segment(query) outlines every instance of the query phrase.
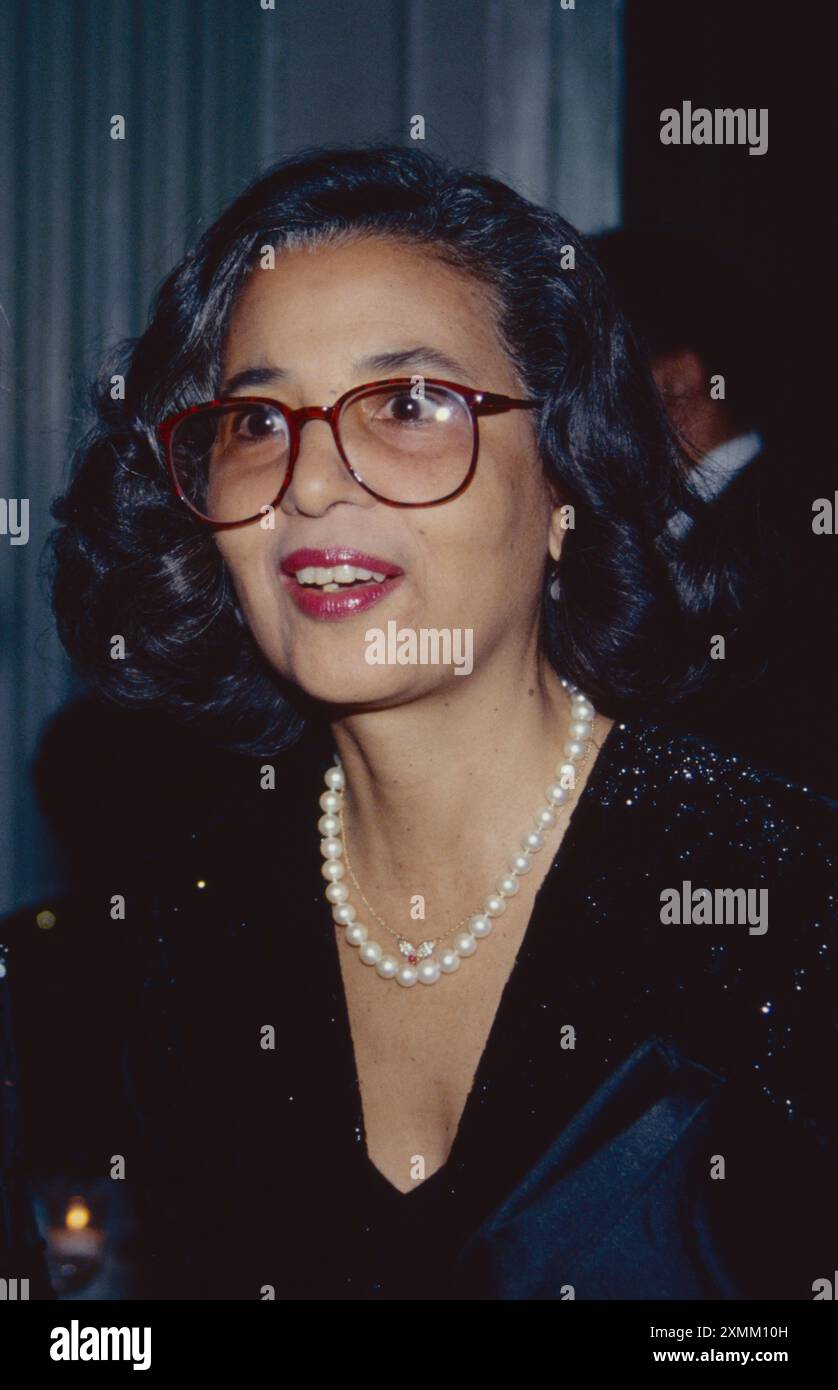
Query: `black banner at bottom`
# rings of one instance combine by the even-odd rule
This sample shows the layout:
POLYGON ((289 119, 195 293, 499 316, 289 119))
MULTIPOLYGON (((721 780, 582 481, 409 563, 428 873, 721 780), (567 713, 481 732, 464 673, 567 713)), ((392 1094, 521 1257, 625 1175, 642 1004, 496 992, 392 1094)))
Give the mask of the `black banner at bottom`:
POLYGON ((365 1325, 374 1335, 376 1356, 392 1342, 394 1351, 403 1357, 406 1336, 420 1354, 438 1342, 448 1361, 456 1361, 459 1342, 471 1368, 482 1352, 526 1350, 528 1363, 542 1335, 545 1353, 556 1359, 558 1368, 656 1371, 667 1366, 776 1365, 796 1373, 830 1364, 836 1325, 829 1307, 799 1302, 563 1302, 551 1312, 539 1302, 492 1313, 490 1326, 476 1302, 468 1323, 427 1318, 425 1304, 395 1307, 366 1323, 367 1303, 259 1302, 23 1301, 0 1301, 0 1328, 4 1366, 62 1377, 75 1372, 95 1379, 102 1370, 164 1374, 246 1372, 304 1367, 322 1372, 332 1361, 344 1371, 348 1349, 356 1360, 365 1325), (526 1343, 509 1340, 524 1335, 526 1343))

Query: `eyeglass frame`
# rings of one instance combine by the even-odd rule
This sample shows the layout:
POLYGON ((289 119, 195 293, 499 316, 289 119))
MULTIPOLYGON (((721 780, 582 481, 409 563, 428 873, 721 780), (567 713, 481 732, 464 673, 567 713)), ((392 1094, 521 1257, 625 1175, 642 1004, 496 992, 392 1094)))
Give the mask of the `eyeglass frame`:
POLYGON ((394 377, 366 383, 349 389, 330 406, 303 406, 295 409, 272 397, 229 395, 187 408, 165 419, 156 429, 156 435, 164 450, 169 474, 176 495, 199 520, 218 529, 226 529, 251 523, 278 505, 292 480, 294 467, 299 456, 302 427, 311 420, 322 420, 329 424, 339 457, 353 479, 368 493, 387 505, 414 508, 440 505, 459 496, 470 483, 476 470, 479 448, 478 418, 482 415, 499 414, 515 408, 536 409, 544 403, 531 398, 515 398, 498 393, 482 391, 440 378, 421 377, 423 386, 442 387, 460 396, 468 407, 472 422, 473 448, 467 473, 461 484, 445 497, 429 502, 402 502, 381 496, 358 475, 344 452, 339 429, 341 412, 356 399, 390 386, 415 387, 417 377, 394 377), (286 422, 289 432, 289 457, 282 485, 276 497, 251 516, 233 521, 217 521, 201 513, 187 498, 177 478, 171 446, 172 435, 177 425, 190 416, 218 406, 238 404, 269 405, 279 410, 286 422))

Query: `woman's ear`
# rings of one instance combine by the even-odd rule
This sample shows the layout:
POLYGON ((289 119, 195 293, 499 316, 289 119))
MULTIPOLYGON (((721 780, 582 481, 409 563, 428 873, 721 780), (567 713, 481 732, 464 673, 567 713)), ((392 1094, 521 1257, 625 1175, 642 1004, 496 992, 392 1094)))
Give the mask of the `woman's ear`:
POLYGON ((564 505, 559 498, 554 498, 555 504, 551 516, 548 540, 548 544, 551 557, 556 562, 559 558, 564 537, 567 527, 564 505))

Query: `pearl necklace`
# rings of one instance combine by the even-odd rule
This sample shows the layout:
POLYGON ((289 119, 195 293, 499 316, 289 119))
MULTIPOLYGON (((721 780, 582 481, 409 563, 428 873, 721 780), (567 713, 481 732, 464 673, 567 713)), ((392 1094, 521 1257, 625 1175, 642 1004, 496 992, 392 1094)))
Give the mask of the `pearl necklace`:
POLYGON ((403 986, 435 983, 444 975, 457 971, 462 958, 475 954, 477 943, 490 934, 493 919, 505 912, 506 900, 519 892, 519 877, 531 869, 531 856, 543 848, 545 832, 557 825, 558 814, 569 805, 569 790, 575 786, 576 766, 584 763, 588 755, 595 711, 592 703, 571 682, 561 680, 571 702, 570 738, 564 745, 564 759, 554 768, 558 779, 546 789, 545 803, 535 814, 535 828, 526 832, 506 874, 500 878, 495 892, 488 895, 481 911, 462 921, 440 938, 422 941, 418 948, 402 934, 391 930, 360 896, 377 920, 397 942, 402 959, 386 952, 379 943, 370 939, 367 927, 357 920, 356 910, 349 901, 349 890, 342 881, 347 868, 360 891, 346 854, 343 818, 343 794, 346 778, 338 754, 324 776, 326 788, 318 800, 322 813, 317 823, 321 836, 322 876, 329 881, 324 894, 332 906, 333 921, 343 927, 346 943, 358 948, 360 960, 385 980, 395 979, 403 986), (434 954, 437 945, 456 932, 452 945, 434 954), (458 930, 467 919, 467 929, 458 930))

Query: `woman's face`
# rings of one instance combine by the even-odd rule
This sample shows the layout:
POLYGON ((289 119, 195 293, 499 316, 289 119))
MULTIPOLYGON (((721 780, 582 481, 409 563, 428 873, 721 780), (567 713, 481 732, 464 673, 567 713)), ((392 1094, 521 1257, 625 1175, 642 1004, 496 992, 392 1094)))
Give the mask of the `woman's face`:
MULTIPOLYGON (((369 629, 431 629, 472 629, 473 673, 480 673, 501 653, 516 662, 536 631, 552 504, 536 450, 532 412, 517 410, 479 418, 480 449, 476 472, 463 494, 435 507, 401 508, 387 505, 366 492, 343 466, 328 425, 315 420, 304 426, 293 477, 267 529, 258 521, 215 534, 252 634, 271 666, 313 697, 337 703, 399 703, 458 681, 455 665, 370 664, 365 658, 369 629), (280 565, 294 550, 348 547, 389 562, 404 572, 394 587, 370 608, 335 620, 300 609, 280 565)), ((222 362, 222 392, 231 376, 253 367, 275 367, 284 373, 275 385, 241 386, 233 394, 271 395, 290 406, 327 405, 353 386, 388 376, 436 376, 478 389, 522 397, 528 395, 496 338, 488 303, 480 286, 420 251, 378 237, 318 251, 299 249, 278 253, 274 270, 254 269, 234 307, 222 362), (411 350, 399 370, 371 370, 361 358, 411 350), (428 350, 454 359, 444 370, 428 350)))

